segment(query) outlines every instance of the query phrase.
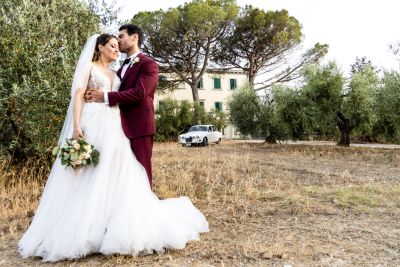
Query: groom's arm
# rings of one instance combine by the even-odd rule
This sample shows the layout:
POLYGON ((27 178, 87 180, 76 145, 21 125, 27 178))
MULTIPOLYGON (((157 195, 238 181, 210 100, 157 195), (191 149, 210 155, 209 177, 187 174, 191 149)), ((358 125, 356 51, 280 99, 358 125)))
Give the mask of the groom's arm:
POLYGON ((108 92, 108 101, 110 106, 113 106, 117 104, 127 104, 141 101, 142 100, 154 91, 157 85, 158 81, 158 66, 156 62, 151 60, 143 64, 141 73, 140 73, 137 81, 135 87, 119 92, 108 92))

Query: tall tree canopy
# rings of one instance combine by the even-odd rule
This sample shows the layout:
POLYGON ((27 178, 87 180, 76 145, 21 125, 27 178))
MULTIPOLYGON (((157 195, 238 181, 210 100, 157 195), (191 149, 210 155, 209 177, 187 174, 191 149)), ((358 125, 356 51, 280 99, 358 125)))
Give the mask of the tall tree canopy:
POLYGON ((174 85, 184 82, 191 86, 192 92, 193 100, 198 102, 199 98, 197 87, 198 83, 206 70, 212 55, 216 50, 217 45, 222 37, 225 35, 228 28, 237 14, 239 9, 234 0, 195 0, 175 8, 171 8, 166 11, 161 10, 149 12, 141 12, 133 17, 132 22, 141 26, 144 31, 146 38, 143 49, 145 53, 149 54, 160 64, 163 71, 172 73, 164 83, 168 81, 174 85))
POLYGON ((291 55, 300 48, 302 38, 301 25, 299 21, 285 10, 275 11, 265 11, 251 6, 247 6, 241 10, 240 15, 230 29, 230 33, 224 36, 219 47, 219 53, 215 55, 215 59, 220 65, 229 66, 242 69, 248 73, 248 78, 251 88, 257 86, 256 90, 268 88, 274 84, 286 82, 301 77, 301 71, 304 66, 316 62, 327 53, 328 46, 317 43, 314 47, 305 52, 297 61, 289 63, 291 55), (256 76, 266 74, 266 79, 256 84, 255 81, 256 76))

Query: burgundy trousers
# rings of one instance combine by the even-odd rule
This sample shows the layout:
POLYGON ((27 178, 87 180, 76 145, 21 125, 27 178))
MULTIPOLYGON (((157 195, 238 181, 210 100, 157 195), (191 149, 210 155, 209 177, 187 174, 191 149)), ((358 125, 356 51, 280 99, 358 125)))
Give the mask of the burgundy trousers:
POLYGON ((148 135, 150 136, 144 136, 130 139, 131 148, 135 155, 137 159, 142 165, 145 169, 146 170, 150 186, 152 187, 152 166, 151 161, 152 155, 153 139, 153 135, 148 135))

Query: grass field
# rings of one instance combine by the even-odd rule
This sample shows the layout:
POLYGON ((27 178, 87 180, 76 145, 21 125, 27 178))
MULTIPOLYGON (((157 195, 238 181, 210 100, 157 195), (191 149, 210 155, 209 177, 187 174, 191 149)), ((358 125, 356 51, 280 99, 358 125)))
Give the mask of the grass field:
MULTIPOLYGON (((59 262, 53 266, 287 266, 400 266, 400 151, 396 149, 381 149, 373 148, 297 145, 271 145, 255 143, 226 142, 219 145, 211 145, 205 148, 183 148, 174 143, 168 144, 155 144, 153 158, 154 190, 161 199, 186 194, 206 216, 210 224, 210 233, 203 234, 200 241, 190 243, 183 251, 168 251, 162 255, 152 255, 141 257, 92 255, 80 260, 59 262)), ((24 169, 4 171, 7 162, 3 160, 0 180, 21 178, 28 182, 0 188, 0 266, 42 266, 40 259, 21 260, 18 255, 16 244, 32 218, 44 184, 37 181, 47 175, 47 167, 37 170, 28 164, 24 169)))

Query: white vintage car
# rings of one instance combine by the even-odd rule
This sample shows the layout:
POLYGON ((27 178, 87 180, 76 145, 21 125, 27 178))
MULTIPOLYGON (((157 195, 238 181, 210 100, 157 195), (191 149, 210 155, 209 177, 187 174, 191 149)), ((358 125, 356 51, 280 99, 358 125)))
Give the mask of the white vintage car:
POLYGON ((190 145, 193 146, 206 146, 210 143, 215 143, 219 144, 222 140, 222 133, 216 130, 216 128, 212 125, 195 125, 191 127, 187 133, 179 135, 178 140, 178 142, 184 146, 190 145))

